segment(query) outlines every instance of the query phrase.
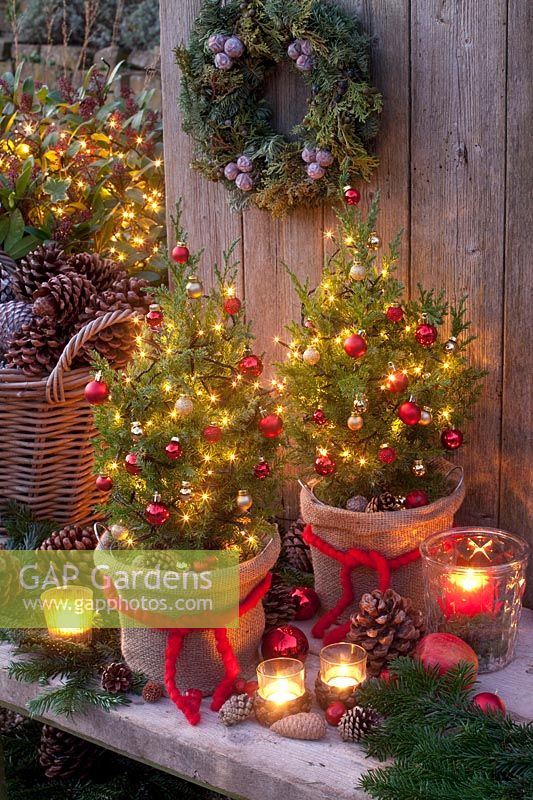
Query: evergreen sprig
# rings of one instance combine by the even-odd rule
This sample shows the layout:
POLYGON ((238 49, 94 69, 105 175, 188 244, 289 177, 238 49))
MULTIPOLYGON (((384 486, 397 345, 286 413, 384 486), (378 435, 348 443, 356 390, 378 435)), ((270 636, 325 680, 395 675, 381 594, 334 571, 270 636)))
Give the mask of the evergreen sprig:
POLYGON ((470 665, 462 664, 441 677, 436 669, 427 671, 421 663, 408 658, 400 658, 390 665, 392 680, 371 680, 360 689, 359 703, 373 707, 384 716, 384 722, 364 737, 363 744, 368 754, 383 761, 394 757, 394 765, 371 770, 361 778, 361 787, 377 800, 527 800, 533 796, 533 724, 518 725, 509 717, 499 713, 485 713, 471 702, 475 673, 470 665))
POLYGON ((13 500, 8 500, 5 507, 0 515, 0 522, 7 534, 8 538, 5 549, 25 549, 29 550, 36 549, 53 531, 57 529, 57 525, 54 521, 45 519, 37 519, 29 506, 25 505, 13 500))

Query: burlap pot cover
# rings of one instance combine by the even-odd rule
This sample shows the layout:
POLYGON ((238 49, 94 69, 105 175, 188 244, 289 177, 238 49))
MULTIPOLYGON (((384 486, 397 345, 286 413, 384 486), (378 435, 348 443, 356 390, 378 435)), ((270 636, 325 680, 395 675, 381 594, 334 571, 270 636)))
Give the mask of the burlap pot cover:
MULTIPOLYGON (((177 685, 181 692, 191 688, 199 689, 206 694, 210 694, 225 674, 223 668, 212 631, 194 631, 187 635, 177 665, 177 685)), ((149 679, 164 683, 164 658, 167 634, 158 630, 131 628, 124 628, 121 632, 121 643, 124 659, 133 670, 143 672, 149 679)), ((243 675, 254 677, 259 647, 265 624, 265 618, 262 601, 240 618, 239 628, 228 629, 228 637, 241 666, 243 675)), ((277 530, 261 552, 254 558, 241 564, 239 568, 240 580, 240 601, 244 600, 247 596, 264 578, 277 561, 281 546, 277 530)))
MULTIPOLYGON (((465 492, 462 471, 442 458, 437 468, 449 477, 450 494, 424 507, 396 512, 354 512, 320 503, 308 488, 303 488, 300 497, 302 519, 312 525, 314 533, 336 548, 345 551, 355 547, 366 550, 375 550, 387 558, 392 558, 413 550, 430 534, 453 526, 454 515, 462 504, 465 492)), ((341 595, 340 573, 341 564, 312 547, 311 551, 316 587, 323 611, 328 611, 336 605, 341 595)), ((397 592, 412 599, 416 607, 423 608, 424 596, 421 559, 391 572, 391 585, 397 592)), ((356 602, 360 599, 363 593, 371 591, 378 586, 377 572, 364 567, 357 567, 350 573, 356 602)), ((339 621, 347 620, 352 609, 348 609, 339 621)))

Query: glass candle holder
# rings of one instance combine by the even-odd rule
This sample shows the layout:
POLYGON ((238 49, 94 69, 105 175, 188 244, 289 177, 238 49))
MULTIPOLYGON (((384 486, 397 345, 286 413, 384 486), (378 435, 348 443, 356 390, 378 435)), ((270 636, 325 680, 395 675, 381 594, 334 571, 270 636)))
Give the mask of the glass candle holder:
POLYGON ((269 726, 277 720, 299 712, 309 711, 311 704, 311 695, 305 688, 305 678, 304 665, 300 660, 292 658, 275 658, 261 662, 257 668, 258 689, 254 701, 254 709, 257 721, 264 725, 269 726))
POLYGON ((367 652, 361 646, 346 642, 340 642, 323 647, 320 653, 320 670, 315 681, 315 692, 318 704, 325 709, 332 702, 339 700, 345 704, 348 709, 356 705, 356 692, 358 687, 366 678, 367 652))
POLYGON ((93 592, 88 587, 78 586, 63 586, 49 589, 41 594, 44 615, 49 635, 55 638, 62 638, 81 643, 89 643, 92 638, 92 625, 94 616, 93 603, 93 592))
POLYGON ((421 545, 424 571, 427 622, 428 630, 449 632, 460 637, 474 649, 479 659, 479 672, 491 672, 502 668, 513 659, 521 609, 521 602, 525 587, 525 574, 529 551, 529 545, 518 536, 497 529, 465 528, 452 529, 429 536, 421 545))

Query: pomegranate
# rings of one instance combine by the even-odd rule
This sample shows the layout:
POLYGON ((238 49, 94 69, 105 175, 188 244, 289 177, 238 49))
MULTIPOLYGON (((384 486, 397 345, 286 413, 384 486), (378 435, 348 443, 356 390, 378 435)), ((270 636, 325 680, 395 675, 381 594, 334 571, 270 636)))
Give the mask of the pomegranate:
POLYGON ((420 660, 426 668, 437 667, 441 676, 462 662, 467 662, 475 668, 475 677, 477 677, 478 663, 477 655, 469 645, 454 634, 444 633, 430 633, 423 637, 419 642, 414 652, 414 657, 420 660))

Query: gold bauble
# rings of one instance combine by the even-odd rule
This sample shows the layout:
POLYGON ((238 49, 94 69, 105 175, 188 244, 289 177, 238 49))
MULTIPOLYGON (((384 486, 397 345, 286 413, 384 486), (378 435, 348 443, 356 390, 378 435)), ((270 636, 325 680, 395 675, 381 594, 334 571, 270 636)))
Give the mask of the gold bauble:
POLYGON ((363 416, 351 414, 347 421, 348 428, 352 431, 357 431, 361 429, 364 425, 364 421, 363 416))
POLYGON ((372 231, 369 235, 368 240, 368 248, 374 251, 377 251, 381 245, 381 238, 376 231, 372 231))
POLYGON ((144 435, 144 431, 140 422, 141 421, 134 421, 131 425, 130 431, 133 439, 138 441, 144 435))
POLYGON ((411 470, 414 475, 418 477, 422 477, 426 474, 427 470, 425 465, 421 459, 416 459, 412 465, 411 470))
POLYGON ((247 512, 251 508, 253 504, 253 500, 251 496, 247 490, 239 490, 237 495, 236 502, 238 509, 242 512, 247 512))
POLYGON ((203 296, 204 290, 203 284, 200 279, 195 275, 190 276, 186 285, 186 289, 187 295, 190 299, 199 299, 203 296))
POLYGON ((367 271, 365 265, 358 262, 354 261, 350 269, 349 276, 352 280, 357 281, 361 281, 365 279, 367 275, 367 271))
POLYGON ((421 411, 421 416, 418 424, 425 426, 430 425, 433 420, 432 413, 432 409, 428 407, 423 407, 421 411))
POLYGON ((120 541, 124 541, 129 538, 129 531, 127 527, 122 524, 112 524, 109 529, 110 533, 114 540, 120 541))
POLYGON ((175 402, 174 407, 175 411, 181 416, 183 417, 187 416, 193 412, 194 406, 192 399, 186 395, 180 395, 175 402))
POLYGON ((309 365, 315 365, 320 359, 320 352, 314 347, 310 346, 304 350, 302 357, 304 362, 309 365))

